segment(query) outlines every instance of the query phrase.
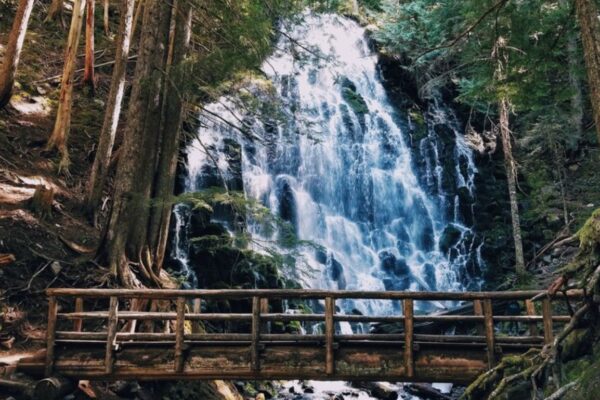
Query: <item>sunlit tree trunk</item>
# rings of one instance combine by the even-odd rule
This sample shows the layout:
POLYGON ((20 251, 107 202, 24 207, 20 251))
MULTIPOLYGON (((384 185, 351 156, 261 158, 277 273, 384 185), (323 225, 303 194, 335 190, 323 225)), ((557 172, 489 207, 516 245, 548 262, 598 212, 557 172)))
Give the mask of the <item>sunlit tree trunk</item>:
POLYGON ((99 137, 99 143, 87 188, 86 209, 93 215, 100 201, 109 166, 121 110, 126 80, 126 71, 131 39, 131 33, 134 4, 134 0, 122 0, 121 5, 119 31, 115 61, 103 124, 99 137))
POLYGON ((20 0, 11 30, 9 36, 2 64, 0 68, 0 108, 5 107, 10 100, 19 63, 20 56, 27 30, 29 20, 33 6, 35 0, 20 0))
POLYGON ((104 0, 103 11, 103 23, 104 31, 106 36, 110 36, 109 16, 110 6, 110 0, 104 0))
POLYGON ((597 6, 593 0, 575 0, 576 11, 581 32, 584 56, 586 67, 591 101, 599 144, 600 142, 600 23, 597 6))
POLYGON ((47 143, 47 149, 58 149, 61 155, 60 169, 68 167, 69 159, 66 145, 70 129, 74 73, 76 65, 77 52, 81 33, 83 18, 86 2, 85 0, 75 0, 65 56, 65 60, 61 84, 61 88, 56 119, 53 131, 47 143))
POLYGON ((92 96, 95 92, 94 56, 95 47, 94 44, 95 41, 94 36, 94 30, 95 4, 95 0, 87 0, 86 21, 85 40, 86 38, 85 47, 85 62, 83 84, 89 86, 92 96))
POLYGON ((141 16, 144 4, 144 0, 137 0, 137 5, 133 20, 132 31, 132 37, 134 37, 136 32, 136 28, 140 17, 141 16))

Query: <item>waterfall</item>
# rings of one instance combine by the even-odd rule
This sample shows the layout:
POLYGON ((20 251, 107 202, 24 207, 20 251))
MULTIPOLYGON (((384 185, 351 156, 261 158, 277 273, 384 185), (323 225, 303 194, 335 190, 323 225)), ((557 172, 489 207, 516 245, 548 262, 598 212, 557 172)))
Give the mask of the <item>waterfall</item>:
MULTIPOLYGON (((301 23, 285 28, 273 54, 262 67, 267 83, 255 83, 237 90, 236 97, 245 97, 247 106, 242 107, 233 95, 223 97, 207 107, 201 116, 198 137, 187 146, 187 173, 185 190, 191 192, 226 183, 230 190, 242 190, 247 198, 257 200, 279 219, 290 225, 298 239, 313 243, 297 250, 294 274, 304 287, 353 290, 460 290, 478 288, 481 260, 478 256, 481 242, 471 229, 476 169, 471 153, 464 140, 460 121, 439 95, 432 95, 422 113, 423 121, 416 121, 407 110, 396 109, 386 94, 377 63, 377 55, 370 47, 364 28, 350 19, 332 14, 313 14, 306 12, 301 23), (260 104, 266 96, 273 104, 260 104)), ((184 274, 190 275, 187 249, 189 233, 185 233, 189 210, 178 205, 175 210, 177 224, 172 257, 178 260, 184 274)), ((245 229, 261 243, 253 245, 256 251, 264 251, 265 246, 284 253, 290 251, 277 243, 278 231, 263 229, 258 221, 247 218, 245 229)), ((341 310, 383 315, 393 313, 395 305, 377 301, 356 303, 348 301, 341 310)))

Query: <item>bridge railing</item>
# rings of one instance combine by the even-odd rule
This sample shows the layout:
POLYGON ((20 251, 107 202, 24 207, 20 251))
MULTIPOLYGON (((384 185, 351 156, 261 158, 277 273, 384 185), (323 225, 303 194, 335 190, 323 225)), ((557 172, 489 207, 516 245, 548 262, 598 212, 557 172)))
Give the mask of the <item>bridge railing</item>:
POLYGON ((105 345, 104 366, 106 376, 113 373, 116 351, 121 346, 133 343, 171 343, 174 354, 173 372, 181 373, 185 370, 185 350, 195 345, 234 343, 249 346, 251 371, 256 372, 260 370, 262 347, 267 344, 313 342, 322 343, 325 351, 325 370, 328 375, 334 374, 336 349, 345 343, 394 343, 402 346, 406 376, 411 378, 414 373, 414 351, 424 344, 437 344, 465 348, 470 346, 483 347, 487 353, 488 367, 493 366, 499 352, 503 347, 524 349, 552 342, 555 324, 568 322, 571 315, 555 313, 570 309, 569 301, 581 299, 582 291, 570 291, 551 297, 542 291, 478 292, 429 292, 292 290, 169 290, 147 289, 134 290, 120 289, 48 289, 47 294, 49 298, 46 363, 46 375, 52 375, 55 363, 56 344, 97 343, 105 345), (402 303, 402 313, 398 315, 347 315, 336 312, 336 302, 344 299, 365 300, 388 300, 402 303), (423 314, 415 313, 415 303, 419 301, 437 301, 460 302, 472 304, 470 315, 454 315, 441 313, 423 314), (403 329, 398 333, 367 333, 345 334, 335 331, 338 322, 361 323, 400 323, 403 329), (318 300, 324 312, 295 314, 271 312, 269 305, 276 301, 293 300, 318 300), (426 323, 473 324, 472 334, 415 334, 415 324, 426 323), (323 325, 319 334, 283 333, 270 333, 267 323, 289 323, 294 321, 319 323, 323 325), (250 311, 241 313, 202 312, 203 302, 247 301, 250 311), (200 321, 236 323, 247 327, 248 332, 242 333, 204 332, 200 326, 200 321), (497 334, 495 326, 505 323, 525 324, 527 334, 509 336, 497 334), (494 307, 507 302, 521 303, 518 314, 494 313, 494 307))

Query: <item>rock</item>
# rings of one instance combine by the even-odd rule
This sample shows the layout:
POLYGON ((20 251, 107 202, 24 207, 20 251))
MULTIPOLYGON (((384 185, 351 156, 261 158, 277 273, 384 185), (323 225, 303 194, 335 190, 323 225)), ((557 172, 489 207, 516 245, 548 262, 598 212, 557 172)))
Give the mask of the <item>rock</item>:
POLYGON ((449 224, 444 230, 441 236, 439 244, 440 250, 444 253, 448 253, 451 247, 455 246, 458 242, 462 236, 462 232, 458 228, 452 224, 449 224))
POLYGON ((357 92, 357 87, 352 81, 345 77, 343 77, 341 81, 342 95, 343 98, 346 102, 353 110, 357 115, 363 115, 369 112, 367 104, 363 97, 357 92))
POLYGON ((327 264, 331 279, 338 283, 338 289, 343 290, 346 288, 346 281, 342 264, 339 262, 331 255, 329 259, 327 264))
POLYGON ((396 400, 399 396, 395 389, 388 384, 380 382, 354 382, 353 385, 358 388, 367 390, 371 395, 377 399, 382 400, 396 400))
POLYGON ((451 400, 451 398, 442 393, 431 386, 427 384, 414 383, 414 384, 405 385, 404 388, 407 392, 411 394, 419 397, 428 399, 433 400, 451 400))
POLYGON ((581 328, 573 330, 564 340, 561 344, 561 351, 560 355, 563 362, 570 361, 592 352, 592 346, 589 345, 593 340, 593 335, 590 329, 581 328))
POLYGON ((261 393, 260 393, 256 395, 255 399, 258 400, 266 400, 265 394, 261 393))
POLYGON ((436 288, 436 284, 435 267, 434 265, 430 263, 425 263, 423 269, 424 279, 431 289, 433 290, 436 288))

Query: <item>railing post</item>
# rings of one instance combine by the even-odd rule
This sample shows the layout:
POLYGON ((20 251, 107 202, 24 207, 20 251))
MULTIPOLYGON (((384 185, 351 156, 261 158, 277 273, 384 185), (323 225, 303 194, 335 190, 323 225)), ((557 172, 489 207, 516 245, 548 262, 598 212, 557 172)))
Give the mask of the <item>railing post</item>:
POLYGON ((414 367, 413 344, 413 340, 414 322, 413 318, 414 312, 414 305, 412 299, 404 299, 403 302, 404 324, 405 338, 404 361, 406 373, 407 377, 414 377, 414 367))
POLYGON ((113 370, 113 362, 114 348, 117 331, 118 319, 118 297, 114 296, 110 296, 110 300, 108 318, 107 333, 107 337, 105 357, 105 374, 112 374, 113 370))
MULTIPOLYGON (((525 301, 525 305, 526 311, 528 316, 535 316, 536 314, 535 310, 535 306, 532 300, 528 299, 526 300, 525 301)), ((538 336, 538 331, 536 322, 534 321, 529 323, 529 328, 530 336, 534 337, 538 336)))
POLYGON ((551 344, 553 341, 553 327, 552 312, 551 301, 549 297, 545 297, 542 301, 543 324, 544 334, 544 340, 545 344, 551 344))
MULTIPOLYGON (((196 314, 200 314, 201 312, 201 299, 199 298, 194 298, 193 305, 193 313, 196 314)), ((193 322, 192 327, 192 333, 200 333, 200 328, 201 324, 199 320, 197 320, 193 322)))
POLYGON ((260 298, 255 295, 252 299, 252 313, 251 352, 251 368, 253 372, 257 372, 260 366, 259 357, 259 351, 260 329, 260 298))
MULTIPOLYGON (((83 298, 79 297, 78 296, 75 300, 75 311, 76 313, 83 312, 83 298)), ((73 328, 74 332, 80 332, 82 331, 83 319, 79 318, 80 319, 75 319, 73 323, 73 328)))
POLYGON ((325 326, 326 348, 326 375, 332 375, 335 369, 334 362, 334 336, 335 332, 334 325, 335 299, 331 297, 325 297, 325 326))
POLYGON ((184 343, 185 325, 185 311, 186 303, 184 297, 177 297, 176 309, 177 313, 176 328, 175 356, 175 372, 179 373, 183 372, 184 366, 183 347, 184 343))
POLYGON ((48 304, 48 317, 46 337, 46 358, 45 373, 46 377, 51 377, 54 367, 55 333, 56 335, 56 325, 58 306, 57 300, 55 296, 50 296, 48 304))
MULTIPOLYGON (((260 301, 260 311, 261 315, 264 314, 268 314, 269 312, 269 299, 267 298, 261 298, 260 301)), ((269 333, 269 322, 267 321, 263 323, 262 322, 260 329, 262 334, 263 333, 269 333)))
MULTIPOLYGON (((473 303, 474 311, 474 315, 479 316, 483 316, 483 308, 481 300, 474 300, 473 303)), ((483 335, 485 330, 483 326, 479 323, 477 323, 477 325, 476 330, 478 335, 483 335)))
POLYGON ((483 306, 484 322, 487 348, 488 368, 491 369, 494 367, 496 361, 495 356, 495 343, 494 330, 493 315, 492 300, 488 298, 483 300, 483 306))

